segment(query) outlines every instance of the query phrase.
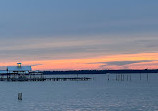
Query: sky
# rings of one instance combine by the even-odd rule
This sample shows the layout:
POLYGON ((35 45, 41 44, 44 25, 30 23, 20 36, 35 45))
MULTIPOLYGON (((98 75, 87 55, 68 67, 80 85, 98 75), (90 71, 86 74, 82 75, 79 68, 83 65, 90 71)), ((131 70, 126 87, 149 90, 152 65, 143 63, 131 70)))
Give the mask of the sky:
POLYGON ((7 66, 16 65, 17 62, 20 62, 24 65, 31 65, 34 70, 88 70, 95 69, 93 70, 116 69, 158 69, 158 0, 0 0, 0 66, 7 66))

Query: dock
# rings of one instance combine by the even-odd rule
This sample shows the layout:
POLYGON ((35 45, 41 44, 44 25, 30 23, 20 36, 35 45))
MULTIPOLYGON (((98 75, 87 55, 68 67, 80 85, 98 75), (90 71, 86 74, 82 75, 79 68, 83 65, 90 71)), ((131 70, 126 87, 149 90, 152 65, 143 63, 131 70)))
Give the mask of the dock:
POLYGON ((44 77, 44 76, 43 72, 39 71, 32 71, 32 70, 31 66, 22 66, 22 63, 17 63, 17 66, 9 66, 5 69, 7 70, 0 71, 0 81, 87 81, 91 79, 92 78, 84 77, 77 77, 79 76, 75 77, 44 77))
POLYGON ((91 79, 92 78, 84 77, 55 77, 49 78, 51 77, 48 78, 43 76, 39 77, 36 77, 34 74, 33 77, 29 75, 25 75, 21 76, 22 75, 18 76, 20 75, 16 76, 18 75, 14 76, 16 75, 9 76, 11 75, 4 75, 6 76, 2 75, 1 74, 0 81, 8 81, 12 82, 17 81, 87 81, 91 79))
POLYGON ((82 77, 75 77, 73 78, 0 78, 0 81, 87 81, 91 79, 92 78, 82 77))

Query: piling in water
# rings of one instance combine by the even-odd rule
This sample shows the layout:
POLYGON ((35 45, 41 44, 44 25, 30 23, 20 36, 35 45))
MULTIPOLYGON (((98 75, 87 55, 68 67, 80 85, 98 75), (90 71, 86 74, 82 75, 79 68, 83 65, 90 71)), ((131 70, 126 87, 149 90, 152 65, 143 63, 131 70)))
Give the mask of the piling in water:
POLYGON ((118 75, 118 82, 120 79, 120 75, 118 75))
POLYGON ((121 73, 121 82, 123 79, 123 75, 121 73))
POLYGON ((22 93, 18 93, 18 100, 22 100, 22 93))
POLYGON ((118 79, 118 74, 116 74, 116 82, 118 79))
POLYGON ((110 80, 109 77, 109 73, 108 76, 108 80, 110 80))
POLYGON ((147 82, 148 80, 148 72, 147 74, 147 82))

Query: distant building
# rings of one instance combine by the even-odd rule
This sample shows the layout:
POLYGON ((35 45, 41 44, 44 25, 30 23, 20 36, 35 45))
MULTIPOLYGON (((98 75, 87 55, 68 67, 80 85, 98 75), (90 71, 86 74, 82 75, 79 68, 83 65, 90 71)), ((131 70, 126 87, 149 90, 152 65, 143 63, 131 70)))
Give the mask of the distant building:
POLYGON ((31 66, 22 66, 21 63, 17 63, 17 66, 9 66, 7 67, 7 71, 8 73, 12 73, 25 74, 29 74, 30 70, 31 72, 32 70, 31 66))

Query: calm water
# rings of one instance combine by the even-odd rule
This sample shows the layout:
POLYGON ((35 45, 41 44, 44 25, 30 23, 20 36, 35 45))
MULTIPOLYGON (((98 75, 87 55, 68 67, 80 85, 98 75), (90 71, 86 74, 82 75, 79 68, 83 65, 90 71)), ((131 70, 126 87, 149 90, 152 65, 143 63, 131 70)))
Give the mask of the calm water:
MULTIPOLYGON (((124 80, 120 81, 116 81, 116 74, 110 74, 109 79, 110 79, 108 82, 108 74, 106 75, 84 75, 84 76, 93 78, 93 80, 87 81, 55 81, 33 82, 0 82, 0 111, 158 111, 158 74, 148 74, 148 79, 146 74, 131 74, 131 80, 127 79, 127 75, 124 75, 124 80), (17 97, 18 92, 23 92, 23 100, 18 102, 17 97)), ((73 77, 77 75, 67 75, 73 77)), ((63 77, 67 76, 65 75, 59 75, 63 77)), ((83 76, 82 74, 78 76, 83 76)))

